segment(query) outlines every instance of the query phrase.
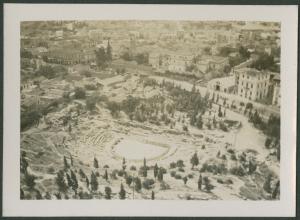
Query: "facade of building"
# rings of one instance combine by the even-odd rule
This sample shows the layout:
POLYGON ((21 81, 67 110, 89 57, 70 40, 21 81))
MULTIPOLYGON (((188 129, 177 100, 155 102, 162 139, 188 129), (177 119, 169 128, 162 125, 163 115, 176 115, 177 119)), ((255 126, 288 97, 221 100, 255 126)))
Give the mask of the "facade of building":
POLYGON ((267 96, 270 82, 270 74, 267 72, 258 71, 258 70, 251 68, 242 68, 234 71, 235 75, 236 94, 244 98, 255 101, 255 100, 259 100, 264 98, 267 96))
POLYGON ((208 89, 219 92, 230 93, 234 91, 235 81, 235 77, 233 76, 227 76, 229 77, 216 78, 209 81, 207 85, 208 89))
POLYGON ((274 86, 273 90, 273 94, 272 105, 274 105, 280 107, 281 96, 280 89, 280 78, 279 76, 275 76, 273 79, 274 86))

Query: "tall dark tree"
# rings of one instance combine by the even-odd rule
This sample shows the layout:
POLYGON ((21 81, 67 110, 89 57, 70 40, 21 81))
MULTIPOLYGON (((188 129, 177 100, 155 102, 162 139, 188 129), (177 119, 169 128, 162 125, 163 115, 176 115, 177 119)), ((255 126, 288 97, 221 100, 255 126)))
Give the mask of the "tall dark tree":
POLYGON ((143 164, 145 168, 147 167, 146 164, 146 158, 144 158, 144 160, 143 164))
POLYGON ((87 188, 89 188, 89 184, 90 185, 88 177, 86 177, 86 184, 87 188))
POLYGON ((276 199, 279 194, 280 190, 280 182, 279 179, 276 183, 275 187, 272 193, 272 199, 276 199))
POLYGON ((27 169, 29 165, 29 164, 26 158, 26 153, 24 150, 21 155, 20 164, 20 168, 21 172, 25 174, 26 172, 27 174, 27 169))
POLYGON ((70 161, 72 167, 73 165, 73 158, 71 154, 70 156, 70 161))
POLYGON ((126 192, 124 188, 123 184, 121 184, 120 189, 119 196, 121 200, 124 200, 126 197, 126 192))
POLYGON ((76 194, 77 194, 78 184, 77 178, 75 173, 71 170, 71 174, 72 184, 72 188, 75 193, 76 194))
POLYGON ((64 177, 64 173, 61 169, 57 174, 56 181, 57 186, 58 184, 59 191, 64 192, 67 190, 67 183, 66 185, 64 177))
POLYGON ((268 193, 272 193, 271 183, 272 179, 272 176, 270 175, 268 175, 263 185, 263 189, 268 193))
POLYGON ((98 159, 97 161, 96 157, 94 157, 94 168, 97 168, 95 169, 99 168, 98 159))
POLYGON ((124 157, 123 156, 122 164, 122 168, 125 172, 126 166, 126 161, 124 157))
POLYGON ((158 179, 159 181, 163 181, 163 174, 164 176, 163 171, 162 169, 159 169, 158 174, 158 179))
POLYGON ((199 163, 199 159, 197 153, 195 152, 190 161, 192 165, 192 168, 193 170, 195 165, 196 167, 199 163))
POLYGON ((106 169, 105 171, 104 178, 107 182, 108 180, 108 173, 106 169))
POLYGON ((42 200, 43 198, 39 190, 36 189, 36 199, 38 200, 42 200))
POLYGON ((66 174, 68 187, 69 186, 70 187, 72 187, 72 181, 70 176, 67 172, 66 174))
POLYGON ((202 188, 202 175, 200 174, 198 181, 198 190, 201 190, 202 188))
POLYGON ((203 180, 205 188, 206 191, 208 192, 212 191, 210 190, 214 188, 210 181, 208 177, 204 177, 203 180))
POLYGON ((95 176, 94 172, 92 172, 91 177, 91 183, 90 181, 91 186, 91 190, 93 191, 97 191, 98 189, 98 183, 96 175, 95 176))
POLYGON ((158 175, 159 169, 157 163, 156 163, 154 167, 154 177, 156 178, 158 175))
POLYGON ((29 188, 30 190, 34 189, 35 185, 36 185, 35 181, 36 177, 34 175, 30 174, 28 173, 29 172, 25 173, 25 183, 29 188))
POLYGON ((110 40, 108 40, 106 51, 106 60, 109 62, 113 61, 112 60, 112 48, 110 44, 110 40))
POLYGON ((66 171, 69 167, 70 167, 67 161, 66 156, 64 156, 64 167, 66 171))
POLYGON ((104 69, 106 67, 107 63, 107 57, 106 52, 104 47, 102 47, 98 48, 96 51, 95 49, 96 61, 97 66, 101 69, 104 69))
POLYGON ((111 193, 112 191, 110 187, 105 187, 105 199, 106 199, 110 200, 111 198, 111 193))
POLYGON ((142 186, 140 178, 136 177, 138 178, 135 178, 135 183, 134 181, 135 185, 135 190, 139 192, 141 190, 142 186))
POLYGON ((25 194, 23 190, 21 188, 20 191, 20 199, 23 200, 25 199, 25 194))

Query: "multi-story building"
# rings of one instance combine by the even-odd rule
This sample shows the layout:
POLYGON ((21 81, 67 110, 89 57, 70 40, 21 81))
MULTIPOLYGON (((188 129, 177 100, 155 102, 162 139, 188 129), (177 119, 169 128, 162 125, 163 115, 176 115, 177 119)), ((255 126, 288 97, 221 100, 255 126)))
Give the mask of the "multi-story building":
POLYGON ((276 106, 280 107, 281 96, 280 89, 280 78, 279 73, 277 76, 276 74, 274 78, 273 79, 273 93, 272 104, 276 106))
POLYGON ((242 68, 234 71, 235 75, 236 83, 235 81, 236 89, 236 94, 247 99, 252 100, 259 100, 264 98, 267 97, 269 86, 270 77, 270 73, 268 72, 262 71, 264 72, 251 68, 242 68))

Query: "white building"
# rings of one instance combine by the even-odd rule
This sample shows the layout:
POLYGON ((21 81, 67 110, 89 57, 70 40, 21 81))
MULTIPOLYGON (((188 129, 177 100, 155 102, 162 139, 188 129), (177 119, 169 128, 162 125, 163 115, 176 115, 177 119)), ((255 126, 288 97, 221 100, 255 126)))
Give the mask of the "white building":
POLYGON ((216 91, 227 93, 229 93, 233 91, 234 90, 235 82, 235 78, 234 76, 230 76, 228 77, 216 78, 209 81, 207 85, 207 88, 211 90, 216 91))
POLYGON ((274 86, 273 95, 272 104, 276 106, 280 107, 281 96, 280 91, 280 77, 281 76, 277 75, 273 78, 274 86))
POLYGON ((266 72, 259 71, 255 69, 251 68, 242 68, 234 71, 236 79, 236 93, 241 97, 243 97, 250 100, 258 100, 262 99, 266 97, 268 93, 270 77, 270 73, 266 72))

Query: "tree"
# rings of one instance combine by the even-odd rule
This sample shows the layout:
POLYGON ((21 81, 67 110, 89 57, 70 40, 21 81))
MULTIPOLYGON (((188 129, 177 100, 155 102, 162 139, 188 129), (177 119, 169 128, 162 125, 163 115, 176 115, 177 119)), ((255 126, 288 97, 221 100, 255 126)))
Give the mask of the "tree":
POLYGON ((141 190, 142 186, 140 178, 136 177, 138 178, 135 178, 135 190, 139 192, 141 190))
POLYGON ((160 182, 163 181, 163 172, 161 168, 160 167, 158 174, 158 179, 160 182))
POLYGON ((42 200, 43 198, 39 190, 36 189, 36 199, 38 200, 42 200))
POLYGON ((152 191, 151 196, 151 200, 155 200, 155 195, 154 191, 152 191))
POLYGON ((265 147, 268 148, 269 148, 270 144, 271 144, 272 140, 271 138, 267 137, 265 141, 265 147))
POLYGON ((26 172, 27 174, 27 169, 29 165, 26 158, 25 159, 26 154, 27 153, 23 151, 21 156, 20 163, 20 168, 21 172, 25 174, 26 172))
POLYGON ((72 167, 73 165, 73 158, 71 154, 70 156, 70 161, 72 167))
POLYGON ((36 185, 35 181, 36 177, 35 176, 28 173, 25 173, 25 177, 24 181, 25 179, 25 183, 29 188, 30 190, 34 189, 35 183, 36 185))
POLYGON ((184 184, 186 185, 186 184, 188 180, 189 179, 185 176, 183 179, 184 184))
POLYGON ((106 60, 109 62, 113 61, 112 60, 112 48, 110 44, 110 41, 108 40, 106 51, 106 60))
POLYGON ((104 177, 107 182, 108 180, 108 173, 106 169, 105 172, 104 177))
POLYGON ((198 190, 201 190, 202 186, 202 175, 200 174, 198 181, 198 190))
POLYGON ((81 178, 85 178, 86 176, 82 169, 79 169, 79 174, 81 178))
POLYGON ((103 69, 107 66, 107 57, 105 49, 102 47, 101 47, 96 50, 95 51, 96 59, 96 63, 98 67, 98 68, 103 69))
POLYGON ((271 183, 272 179, 272 175, 269 174, 266 179, 263 185, 263 189, 268 193, 272 193, 271 183))
POLYGON ((64 167, 66 171, 69 167, 70 167, 67 161, 66 156, 64 156, 64 167))
POLYGON ((120 189, 119 196, 121 200, 124 200, 126 197, 126 190, 125 192, 123 184, 121 184, 120 189))
POLYGON ((196 152, 195 152, 190 161, 192 165, 192 168, 193 170, 195 165, 196 167, 199 163, 199 159, 196 152))
POLYGON ((97 168, 95 169, 99 168, 98 159, 97 161, 96 157, 94 157, 94 168, 97 168))
POLYGON ((86 178, 86 183, 88 189, 89 187, 89 180, 87 176, 86 178))
POLYGON ((203 127, 203 125, 202 116, 200 115, 197 120, 196 125, 198 129, 202 129, 203 127))
POLYGON ((276 199, 279 194, 280 190, 280 182, 279 179, 276 183, 275 187, 272 193, 272 199, 276 199))
POLYGON ((67 172, 66 174, 68 187, 69 186, 70 187, 72 187, 72 181, 70 176, 67 172))
POLYGON ((74 98, 77 99, 84 99, 86 97, 86 93, 84 89, 79 87, 76 87, 74 93, 75 91, 74 98))
POLYGON ((122 168, 125 172, 126 166, 126 161, 124 157, 123 158, 122 164, 122 168))
POLYGON ((75 174, 71 169, 71 174, 72 184, 72 188, 75 193, 75 196, 77 194, 78 184, 78 182, 75 174))
POLYGON ((64 173, 61 169, 57 174, 56 181, 57 186, 58 184, 59 191, 64 192, 67 190, 67 186, 65 182, 64 175, 64 173))
POLYGON ((144 158, 144 162, 143 162, 145 169, 147 167, 146 164, 146 158, 144 158))
POLYGON ((23 200, 25 199, 25 194, 23 190, 21 188, 20 191, 20 199, 23 200))
POLYGON ((129 187, 130 186, 133 180, 132 176, 128 175, 125 177, 126 183, 129 187))
POLYGON ((157 163, 156 163, 154 167, 154 177, 156 178, 158 174, 158 168, 159 170, 157 163))
POLYGON ((210 190, 214 188, 213 186, 213 184, 212 186, 208 177, 204 177, 203 180, 205 187, 206 191, 208 192, 212 191, 210 190))
POLYGON ((98 183, 96 175, 95 176, 94 172, 92 172, 91 177, 91 183, 90 181, 91 186, 91 190, 93 191, 97 191, 98 189, 98 183))
POLYGON ((218 117, 222 117, 223 115, 221 109, 221 105, 219 106, 218 117))
POLYGON ((111 192, 112 192, 110 187, 105 187, 105 199, 110 200, 111 198, 111 192))

